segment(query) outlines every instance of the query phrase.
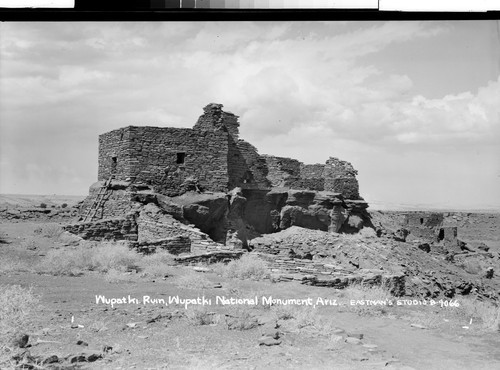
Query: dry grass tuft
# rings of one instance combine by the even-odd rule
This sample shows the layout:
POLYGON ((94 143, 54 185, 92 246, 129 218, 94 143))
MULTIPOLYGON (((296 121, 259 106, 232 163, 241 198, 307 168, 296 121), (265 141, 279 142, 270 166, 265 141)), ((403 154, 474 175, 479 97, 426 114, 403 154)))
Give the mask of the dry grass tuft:
POLYGON ((245 254, 240 259, 229 262, 227 265, 217 264, 215 268, 216 273, 225 277, 230 278, 261 280, 266 279, 270 277, 270 271, 266 262, 254 255, 250 254, 245 254))
POLYGON ((217 325, 220 321, 220 316, 214 312, 210 312, 207 307, 195 307, 186 311, 186 316, 188 323, 195 326, 208 325, 217 325))
POLYGON ((481 330, 492 331, 496 331, 500 330, 500 307, 497 306, 490 302, 484 301, 480 301, 476 299, 467 297, 464 297, 457 300, 460 306, 454 309, 454 316, 463 324, 469 325, 469 324, 474 326, 481 330), (471 320, 473 324, 470 324, 471 320))
POLYGON ((110 283, 121 283, 132 282, 137 281, 137 275, 133 275, 129 272, 125 272, 114 269, 110 269, 105 273, 104 278, 105 280, 110 283))
POLYGON ((191 289, 205 289, 210 288, 215 284, 211 283, 202 273, 191 272, 191 271, 186 274, 178 277, 177 276, 175 284, 180 288, 191 289))
POLYGON ((118 243, 102 243, 96 247, 84 245, 69 249, 50 250, 40 263, 36 268, 37 272, 55 275, 68 275, 72 276, 79 275, 87 271, 96 271, 104 273, 108 272, 109 270, 126 271, 136 268, 142 256, 134 251, 129 249, 126 245, 118 243))
POLYGON ((64 232, 63 228, 60 225, 56 224, 46 224, 41 227, 41 235, 48 238, 53 239, 58 239, 64 232))
POLYGON ((175 256, 165 250, 161 250, 157 252, 149 255, 144 256, 139 263, 139 267, 141 268, 143 275, 150 277, 165 277, 171 274, 171 266, 175 265, 174 260, 175 256))
POLYGON ((0 341, 0 368, 5 369, 10 368, 14 368, 15 364, 11 361, 12 350, 9 346, 15 335, 20 333, 28 327, 30 322, 30 318, 35 310, 37 310, 39 302, 39 298, 34 295, 32 287, 27 289, 17 285, 11 286, 0 286, 0 338, 3 338, 0 341))
POLYGON ((383 287, 379 286, 352 285, 347 287, 339 292, 339 298, 347 302, 348 311, 354 312, 360 315, 368 315, 366 316, 385 314, 392 306, 388 303, 394 302, 396 298, 387 290, 383 287), (368 301, 374 303, 370 305, 364 305, 360 303, 368 301), (350 303, 354 300, 354 304, 350 303))

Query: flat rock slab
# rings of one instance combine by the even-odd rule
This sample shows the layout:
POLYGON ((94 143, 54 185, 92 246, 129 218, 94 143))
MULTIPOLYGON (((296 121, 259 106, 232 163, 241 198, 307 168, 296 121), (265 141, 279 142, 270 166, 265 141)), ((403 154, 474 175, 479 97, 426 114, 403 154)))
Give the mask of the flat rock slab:
POLYGON ((271 337, 263 337, 259 339, 259 345, 262 346, 269 346, 280 345, 281 343, 281 341, 273 338, 271 337))
POLYGON ((347 338, 346 338, 345 342, 349 344, 359 345, 361 344, 361 340, 357 338, 349 337, 347 338))

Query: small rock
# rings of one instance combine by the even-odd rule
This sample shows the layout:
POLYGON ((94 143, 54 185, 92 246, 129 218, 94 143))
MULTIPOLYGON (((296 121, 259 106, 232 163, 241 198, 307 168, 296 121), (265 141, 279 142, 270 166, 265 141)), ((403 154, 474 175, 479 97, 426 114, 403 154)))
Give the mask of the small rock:
POLYGON ((485 244, 484 243, 480 243, 477 247, 479 249, 483 251, 488 252, 490 248, 485 244))
POLYGON ((97 360, 102 358, 102 354, 94 353, 92 353, 86 357, 86 361, 89 362, 93 362, 97 360))
POLYGON ((336 334, 337 335, 345 333, 345 330, 341 329, 335 329, 334 331, 333 329, 333 334, 336 334))
POLYGON ((263 332, 262 331, 262 336, 265 337, 269 337, 275 339, 279 339, 280 335, 279 331, 270 329, 271 330, 267 330, 263 332))
POLYGON ((25 348, 27 346, 29 339, 29 335, 25 334, 18 334, 13 338, 12 343, 13 346, 21 348, 25 348))
POLYGON ((113 347, 108 345, 103 345, 102 350, 102 352, 107 353, 112 351, 113 349, 113 347))
POLYGON ((259 339, 259 345, 272 346, 281 344, 281 341, 273 338, 267 337, 263 337, 259 339))
POLYGON ((85 362, 87 361, 86 356, 82 354, 78 354, 80 355, 70 355, 69 360, 70 363, 85 362))
POLYGON ((416 328, 423 329, 427 329, 427 327, 419 324, 412 324, 409 326, 416 328))
POLYGON ((378 346, 374 344, 363 344, 363 347, 366 348, 370 349, 374 349, 378 348, 378 346))
POLYGON ((494 274, 494 270, 493 267, 489 267, 486 271, 485 277, 488 279, 489 279, 493 278, 494 274))
POLYGON ((58 356, 54 355, 48 357, 43 360, 42 364, 49 364, 58 363, 59 361, 59 360, 58 356))
POLYGON ((217 283, 212 287, 215 288, 222 288, 222 284, 218 283, 217 283))
POLYGON ((149 337, 146 335, 139 335, 138 338, 142 339, 146 339, 149 337))
POLYGON ((359 339, 360 340, 364 338, 363 334, 359 333, 348 333, 348 337, 355 338, 359 339))
POLYGON ((79 345, 84 346, 88 346, 88 343, 81 340, 78 340, 76 344, 79 345))
POLYGON ((422 243, 418 245, 418 247, 419 249, 428 253, 431 251, 431 248, 429 244, 427 243, 422 243))
POLYGON ((361 344, 361 340, 357 338, 351 337, 347 337, 345 341, 345 342, 349 344, 353 344, 357 345, 361 344))
POLYGON ((193 267, 193 270, 199 272, 210 272, 211 270, 210 268, 204 267, 197 266, 193 267))

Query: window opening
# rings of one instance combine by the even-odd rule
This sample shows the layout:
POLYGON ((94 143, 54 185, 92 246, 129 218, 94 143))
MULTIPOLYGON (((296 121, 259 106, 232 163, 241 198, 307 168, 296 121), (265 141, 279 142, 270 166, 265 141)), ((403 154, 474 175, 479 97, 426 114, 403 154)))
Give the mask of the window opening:
POLYGON ((186 153, 177 153, 177 158, 176 163, 178 164, 182 164, 186 161, 185 160, 186 153))
POLYGON ((116 174, 117 166, 117 158, 116 156, 112 156, 111 159, 111 174, 116 174))

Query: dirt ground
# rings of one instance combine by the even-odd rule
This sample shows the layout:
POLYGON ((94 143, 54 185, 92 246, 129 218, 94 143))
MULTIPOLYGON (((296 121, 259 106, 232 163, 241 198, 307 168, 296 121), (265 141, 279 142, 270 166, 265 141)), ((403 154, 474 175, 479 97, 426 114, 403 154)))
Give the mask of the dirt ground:
MULTIPOLYGON (((101 274, 92 272, 79 276, 56 276, 37 274, 22 268, 0 269, 0 286, 20 285, 31 288, 41 300, 24 331, 29 337, 27 349, 31 355, 46 359, 53 355, 75 361, 71 366, 54 368, 129 369, 333 369, 500 369, 500 333, 482 328, 468 318, 456 319, 452 307, 397 305, 385 307, 377 306, 361 306, 340 290, 302 285, 297 282, 279 282, 226 279, 212 272, 198 272, 213 285, 204 289, 191 289, 174 284, 175 278, 192 273, 193 267, 175 267, 173 276, 154 279, 136 277, 137 272, 129 272, 130 280, 110 281, 101 274), (300 312, 305 318, 302 325, 293 324, 290 319, 276 317, 277 305, 271 308, 247 303, 223 305, 216 297, 258 299, 271 297, 284 299, 310 299, 317 304, 319 298, 326 298, 332 305, 300 306, 300 312), (167 300, 171 297, 190 299, 204 298, 211 301, 212 305, 202 306, 175 304, 163 305, 161 299, 167 300), (196 325, 191 314, 197 310, 214 319, 210 325, 196 325), (233 329, 234 322, 242 318, 256 326, 245 330, 233 329), (124 300, 113 305, 97 300, 99 296, 124 300), (95 355, 91 362, 78 362, 77 356, 82 353, 86 356, 95 355), (269 330, 279 338, 262 342, 263 333, 269 336, 269 330), (149 295, 149 303, 143 300, 149 295)), ((65 247, 49 239, 36 236, 35 230, 46 222, 0 221, 0 255, 4 258, 16 258, 28 265, 36 265, 51 249, 65 247), (27 240, 37 240, 36 249, 30 248, 27 240)), ((486 241, 492 249, 498 241, 498 215, 490 222, 468 222, 465 231, 468 239, 486 241)))

